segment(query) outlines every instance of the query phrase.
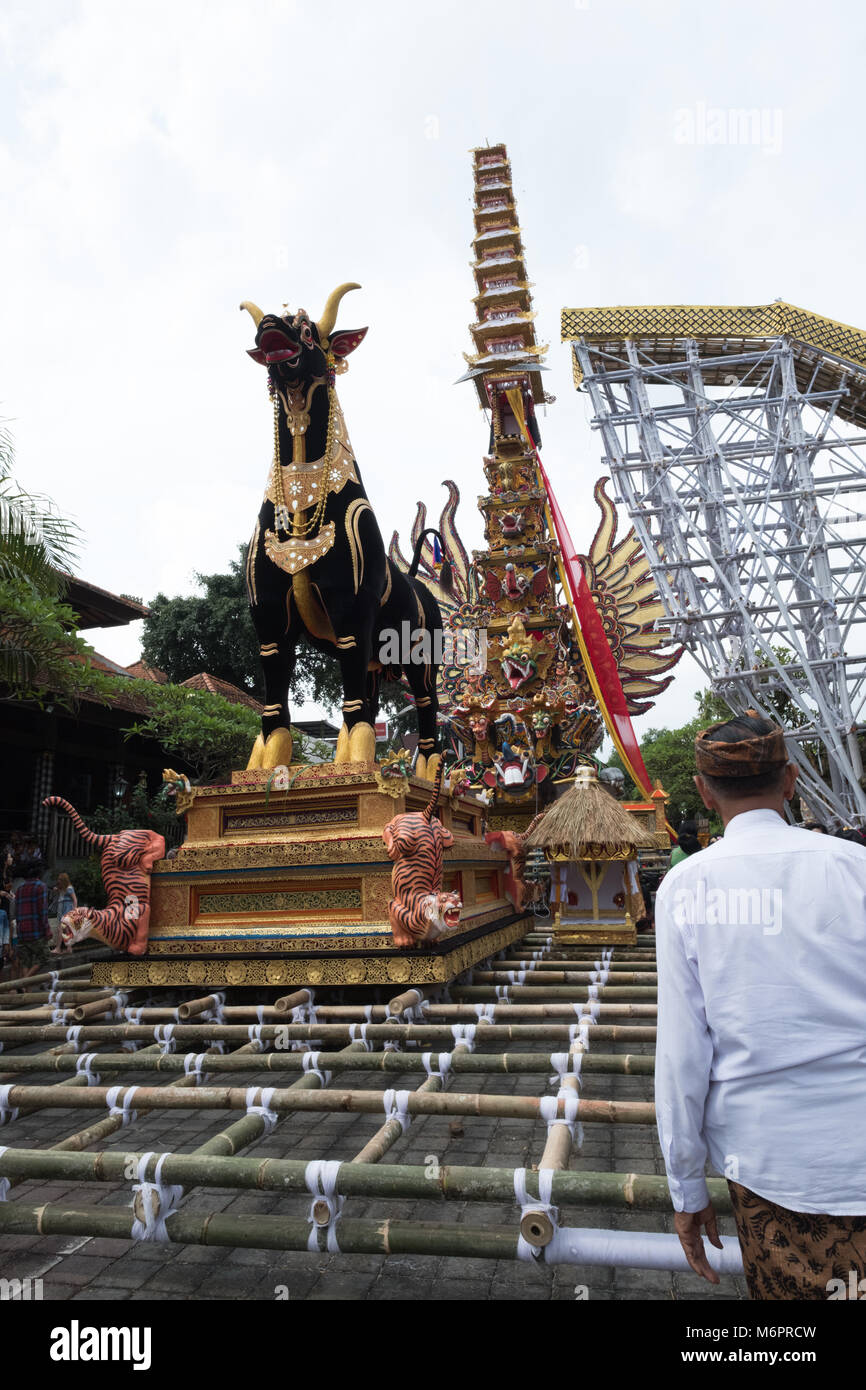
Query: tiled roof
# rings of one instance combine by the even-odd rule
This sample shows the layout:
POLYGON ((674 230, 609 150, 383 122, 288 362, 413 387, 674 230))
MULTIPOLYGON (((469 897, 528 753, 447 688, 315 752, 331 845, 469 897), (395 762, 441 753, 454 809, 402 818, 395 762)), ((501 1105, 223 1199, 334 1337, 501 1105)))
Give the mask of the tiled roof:
POLYGON ((232 703, 245 705, 260 715, 263 710, 263 706, 254 696, 229 682, 213 676, 208 673, 199 673, 182 682, 182 686, 192 689, 218 695, 232 703))

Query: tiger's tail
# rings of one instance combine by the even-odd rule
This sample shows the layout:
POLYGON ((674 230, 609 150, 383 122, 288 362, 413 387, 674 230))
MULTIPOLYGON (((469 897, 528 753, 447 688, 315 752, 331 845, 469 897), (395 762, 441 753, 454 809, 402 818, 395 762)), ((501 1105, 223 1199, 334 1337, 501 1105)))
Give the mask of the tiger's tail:
POLYGON ((99 850, 105 849, 110 843, 112 838, 111 834, 97 834, 88 828, 74 807, 62 797, 56 796, 48 796, 43 801, 43 806, 62 809, 66 811, 82 838, 99 850))
POLYGON ((546 809, 538 813, 527 827, 525 831, 522 832, 524 840, 527 839, 546 813, 546 809))
POLYGON ((444 767, 442 759, 440 757, 435 776, 433 792, 431 798, 423 812, 424 819, 430 824, 438 806, 443 775, 444 767))

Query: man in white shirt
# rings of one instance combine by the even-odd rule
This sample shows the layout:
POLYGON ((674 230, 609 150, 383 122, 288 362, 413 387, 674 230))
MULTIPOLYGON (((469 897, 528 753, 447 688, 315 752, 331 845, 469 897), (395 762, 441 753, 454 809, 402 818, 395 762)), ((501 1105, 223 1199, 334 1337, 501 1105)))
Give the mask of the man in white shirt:
POLYGON ((798 768, 788 762, 782 731, 750 710, 745 715, 705 730, 696 739, 697 787, 707 808, 718 812, 725 826, 724 838, 680 863, 665 877, 656 899, 659 1006, 656 1064, 656 1111, 679 1238, 692 1268, 713 1283, 720 1282, 707 1260, 700 1231, 721 1244, 704 1176, 707 1160, 728 1179, 750 1296, 765 1299, 846 1297, 853 1286, 866 1296, 866 848, 844 839, 812 833, 786 823, 783 806, 793 793, 798 768))

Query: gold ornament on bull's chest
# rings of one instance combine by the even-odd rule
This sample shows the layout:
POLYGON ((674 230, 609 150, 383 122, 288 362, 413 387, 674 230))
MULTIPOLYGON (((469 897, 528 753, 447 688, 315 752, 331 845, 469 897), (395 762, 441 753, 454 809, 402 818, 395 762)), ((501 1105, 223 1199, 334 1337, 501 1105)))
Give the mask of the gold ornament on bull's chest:
POLYGON ((266 530, 264 547, 268 559, 293 576, 327 554, 334 544, 335 526, 333 522, 322 524, 328 495, 340 492, 348 481, 359 482, 344 418, 332 386, 328 388, 329 404, 328 427, 324 456, 308 463, 305 456, 305 438, 310 419, 308 406, 313 387, 308 392, 294 391, 280 394, 293 440, 293 463, 281 465, 279 443, 279 399, 274 400, 274 458, 266 498, 274 504, 276 531, 266 530), (279 531, 289 534, 287 539, 280 540, 279 531))

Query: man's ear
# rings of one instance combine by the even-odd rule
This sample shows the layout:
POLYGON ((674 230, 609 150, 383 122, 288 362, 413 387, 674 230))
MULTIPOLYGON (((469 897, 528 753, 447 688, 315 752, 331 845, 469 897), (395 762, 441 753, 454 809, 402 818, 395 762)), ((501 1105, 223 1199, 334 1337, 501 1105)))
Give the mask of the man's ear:
POLYGON ((693 778, 694 783, 703 803, 708 810, 715 811, 719 810, 719 805, 712 791, 710 790, 701 774, 696 774, 693 778))
POLYGON ((783 782, 783 797, 785 801, 790 800, 793 795, 796 782, 799 776, 800 769, 796 763, 789 762, 785 768, 783 782))
POLYGON ((329 339, 329 349, 333 354, 335 358, 345 358, 360 345, 368 331, 367 327, 357 330, 343 330, 334 332, 329 339))

